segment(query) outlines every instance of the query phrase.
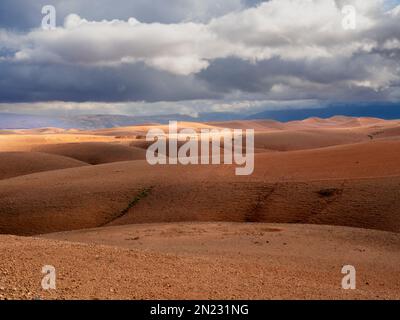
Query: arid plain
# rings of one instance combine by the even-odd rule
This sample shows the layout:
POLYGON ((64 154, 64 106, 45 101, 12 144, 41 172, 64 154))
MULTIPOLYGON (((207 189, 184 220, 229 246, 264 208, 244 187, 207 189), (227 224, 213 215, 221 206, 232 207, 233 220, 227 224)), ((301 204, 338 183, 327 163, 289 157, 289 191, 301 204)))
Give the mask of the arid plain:
POLYGON ((329 119, 312 118, 307 120, 284 123, 269 120, 204 123, 178 123, 181 128, 210 128, 255 129, 255 170, 251 176, 236 176, 233 165, 149 165, 146 160, 146 134, 149 129, 166 126, 156 124, 87 131, 52 128, 0 131, 0 267, 0 299, 350 299, 400 299, 400 121, 369 118, 334 117, 329 119), (42 265, 53 265, 57 271, 57 289, 46 291, 41 288, 42 265), (357 271, 357 290, 342 290, 343 265, 354 265, 357 271))

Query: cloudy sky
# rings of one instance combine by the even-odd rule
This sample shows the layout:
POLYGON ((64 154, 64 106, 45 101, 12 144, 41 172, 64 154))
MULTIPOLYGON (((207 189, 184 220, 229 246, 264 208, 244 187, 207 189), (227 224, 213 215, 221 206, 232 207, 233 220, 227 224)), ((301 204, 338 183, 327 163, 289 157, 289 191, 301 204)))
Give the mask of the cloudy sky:
POLYGON ((336 102, 400 102, 400 1, 388 0, 238 0, 0 0, 0 112, 15 112, 53 114, 76 113, 98 113, 137 114, 180 113, 194 115, 200 112, 213 111, 238 112, 249 114, 268 109, 319 107, 336 102), (43 17, 42 10, 43 5, 53 5, 56 9, 57 29, 45 31, 41 26, 43 17), (343 23, 348 16, 341 10, 349 4, 356 9, 355 29, 344 28, 343 23))

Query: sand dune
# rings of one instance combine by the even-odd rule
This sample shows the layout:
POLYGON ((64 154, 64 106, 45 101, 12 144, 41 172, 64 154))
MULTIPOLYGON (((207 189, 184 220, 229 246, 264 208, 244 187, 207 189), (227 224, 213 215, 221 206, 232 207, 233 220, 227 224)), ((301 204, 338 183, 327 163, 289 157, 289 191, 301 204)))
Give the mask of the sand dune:
POLYGON ((219 221, 252 222, 307 223, 337 225, 400 232, 399 206, 395 202, 400 195, 396 187, 400 182, 399 178, 375 179, 344 181, 340 180, 296 183, 292 182, 283 183, 239 182, 220 182, 213 185, 193 183, 189 184, 182 183, 167 187, 155 187, 149 195, 132 209, 106 225, 115 225, 141 223, 192 221, 219 221), (200 189, 204 190, 201 195, 194 196, 195 190, 200 189))
MULTIPOLYGON (((324 128, 326 129, 290 130, 262 131, 255 131, 255 148, 257 152, 278 151, 289 151, 314 149, 332 146, 362 142, 371 140, 370 136, 370 132, 375 130, 368 130, 356 131, 351 129, 324 128)), ((153 142, 148 142, 143 139, 135 139, 129 145, 141 148, 146 148, 153 142)), ((238 129, 244 129, 248 128, 248 123, 246 122, 242 125, 231 125, 238 129)), ((178 144, 183 144, 183 141, 178 144)))
POLYGON ((241 129, 253 129, 256 131, 269 131, 280 130, 285 129, 285 124, 277 121, 271 120, 250 120, 248 121, 234 121, 216 122, 212 122, 208 123, 209 125, 218 127, 222 128, 241 129))
MULTIPOLYGON (((400 125, 398 121, 384 121, 379 119, 361 118, 352 118, 339 120, 331 119, 309 119, 302 121, 283 123, 267 120, 222 122, 206 124, 179 122, 179 128, 193 128, 197 130, 201 128, 218 128, 255 129, 256 133, 255 143, 258 151, 285 151, 309 149, 359 142, 374 139, 400 137, 400 125)), ((51 144, 94 142, 119 142, 126 145, 131 144, 143 148, 149 145, 143 139, 151 128, 160 128, 168 133, 168 125, 149 125, 104 129, 91 131, 73 130, 60 130, 56 128, 50 128, 26 130, 18 130, 10 131, 0 134, 0 151, 29 151, 33 148, 51 144)))
POLYGON ((16 134, 16 132, 12 130, 5 130, 1 129, 0 131, 0 135, 7 135, 16 134))
POLYGON ((395 127, 384 128, 376 127, 370 134, 370 136, 374 139, 390 138, 397 137, 397 139, 400 135, 400 126, 393 126, 395 127))
POLYGON ((313 149, 337 145, 353 143, 370 140, 366 134, 354 132, 352 130, 336 129, 320 129, 316 130, 290 130, 271 132, 258 132, 255 136, 255 148, 276 151, 289 151, 298 150, 313 149))
POLYGON ((286 128, 293 128, 297 127, 304 128, 352 128, 368 125, 381 123, 382 121, 381 119, 369 118, 357 118, 342 116, 337 116, 326 119, 316 117, 310 118, 300 121, 291 121, 286 124, 286 128))
POLYGON ((191 221, 279 222, 328 224, 360 227, 400 232, 400 206, 396 200, 399 196, 400 173, 398 168, 399 154, 396 141, 379 141, 356 145, 327 148, 318 150, 256 155, 256 171, 252 177, 236 177, 232 166, 150 166, 144 160, 62 170, 0 181, 0 232, 15 234, 32 234, 95 227, 111 224, 122 224, 191 221))
MULTIPOLYGON (((149 124, 145 125, 140 125, 128 127, 122 127, 106 129, 100 129, 87 132, 95 135, 112 136, 116 136, 129 137, 133 138, 137 135, 145 135, 150 130, 154 128, 161 129, 168 133, 168 124, 149 124)), ((216 127, 215 126, 202 123, 194 122, 178 122, 178 127, 177 125, 178 131, 185 128, 198 129, 207 128, 211 129, 216 127)))
POLYGON ((48 171, 69 168, 86 166, 86 163, 70 158, 66 157, 35 152, 0 152, 0 179, 5 179, 23 175, 26 175, 38 172, 48 171))
POLYGON ((31 151, 35 147, 50 144, 72 143, 83 142, 114 142, 116 141, 115 137, 98 136, 85 134, 74 134, 69 134, 25 134, 0 135, 0 152, 23 151, 31 151))
POLYGON ((207 123, 213 126, 227 128, 242 129, 251 128, 257 131, 293 130, 333 128, 352 128, 375 125, 382 125, 395 124, 399 125, 399 121, 389 121, 376 118, 358 118, 342 116, 336 116, 330 118, 324 119, 316 117, 298 121, 292 121, 284 123, 282 122, 271 120, 249 120, 245 121, 241 120, 236 121, 214 122, 207 123))
POLYGON ((255 146, 259 152, 260 150, 275 151, 288 151, 314 149, 338 145, 356 143, 374 139, 400 137, 400 122, 396 120, 389 121, 373 118, 355 118, 338 116, 327 119, 313 118, 300 121, 295 121, 284 123, 269 120, 249 121, 238 121, 211 123, 211 124, 222 127, 242 129, 253 129, 256 131, 255 140, 255 146))
POLYGON ((391 141, 379 140, 373 141, 322 148, 310 150, 304 150, 288 152, 279 152, 256 155, 255 174, 262 175, 269 180, 277 180, 286 181, 295 180, 302 181, 306 180, 331 179, 344 179, 376 177, 387 176, 400 176, 400 168, 398 164, 400 161, 400 141, 396 140, 391 141))
POLYGON ((27 129, 23 129, 15 130, 15 133, 26 135, 43 134, 54 134, 67 133, 68 131, 68 130, 60 128, 52 127, 48 127, 46 128, 27 129))
POLYGON ((130 147, 113 143, 93 142, 83 142, 81 143, 53 144, 36 147, 33 150, 46 153, 60 155, 76 159, 94 165, 121 161, 138 160, 142 160, 146 158, 146 151, 140 148, 130 147))

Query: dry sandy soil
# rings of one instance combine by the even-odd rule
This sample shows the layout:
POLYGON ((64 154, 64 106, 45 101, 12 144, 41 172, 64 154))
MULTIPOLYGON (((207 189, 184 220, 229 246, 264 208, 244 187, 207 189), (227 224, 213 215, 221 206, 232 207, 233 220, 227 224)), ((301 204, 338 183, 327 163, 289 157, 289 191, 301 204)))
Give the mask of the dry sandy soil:
POLYGON ((80 299, 191 299, 288 299, 318 298, 339 299, 400 299, 400 253, 400 122, 368 118, 335 117, 330 119, 315 118, 287 123, 266 120, 216 123, 179 123, 180 128, 251 128, 256 130, 255 172, 250 176, 235 176, 235 165, 182 166, 150 166, 145 160, 145 150, 149 143, 143 140, 147 130, 156 127, 168 128, 156 124, 89 131, 67 130, 52 128, 0 131, 0 255, 0 299, 80 299), (57 272, 57 290, 45 291, 40 287, 42 265, 55 265, 57 272), (354 265, 357 270, 357 289, 348 291, 341 288, 342 265, 354 265))

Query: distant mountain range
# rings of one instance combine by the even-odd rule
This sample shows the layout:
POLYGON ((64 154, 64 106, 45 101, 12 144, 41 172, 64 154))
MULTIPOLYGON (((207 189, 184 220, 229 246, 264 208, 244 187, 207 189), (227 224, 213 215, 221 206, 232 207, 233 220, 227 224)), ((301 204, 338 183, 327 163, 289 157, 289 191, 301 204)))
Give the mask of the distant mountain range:
POLYGON ((221 113, 204 113, 198 118, 193 117, 186 115, 175 114, 165 115, 143 116, 109 115, 84 115, 65 117, 54 117, 34 115, 20 114, 0 113, 0 129, 26 129, 50 127, 54 127, 66 129, 90 129, 107 128, 136 125, 147 123, 167 123, 172 120, 193 122, 200 121, 222 121, 244 119, 244 117, 237 114, 221 113))
POLYGON ((311 117, 328 118, 339 115, 353 117, 371 117, 389 120, 394 119, 400 119, 400 103, 375 103, 373 104, 333 104, 325 108, 293 109, 287 110, 265 111, 247 117, 248 120, 255 119, 272 119, 278 121, 285 122, 299 120, 303 120, 311 117))
POLYGON ((81 115, 65 117, 60 116, 58 117, 21 114, 0 113, 0 129, 27 129, 47 127, 54 127, 68 129, 89 129, 108 128, 141 124, 146 123, 166 123, 171 120, 182 121, 207 122, 218 121, 269 119, 283 122, 306 119, 312 117, 328 118, 337 115, 359 117, 373 117, 385 119, 400 119, 400 103, 377 103, 368 105, 360 104, 335 104, 325 108, 293 109, 269 111, 265 111, 251 115, 244 115, 236 113, 218 112, 202 113, 197 117, 193 117, 186 115, 175 114, 165 115, 143 116, 111 115, 81 115))

